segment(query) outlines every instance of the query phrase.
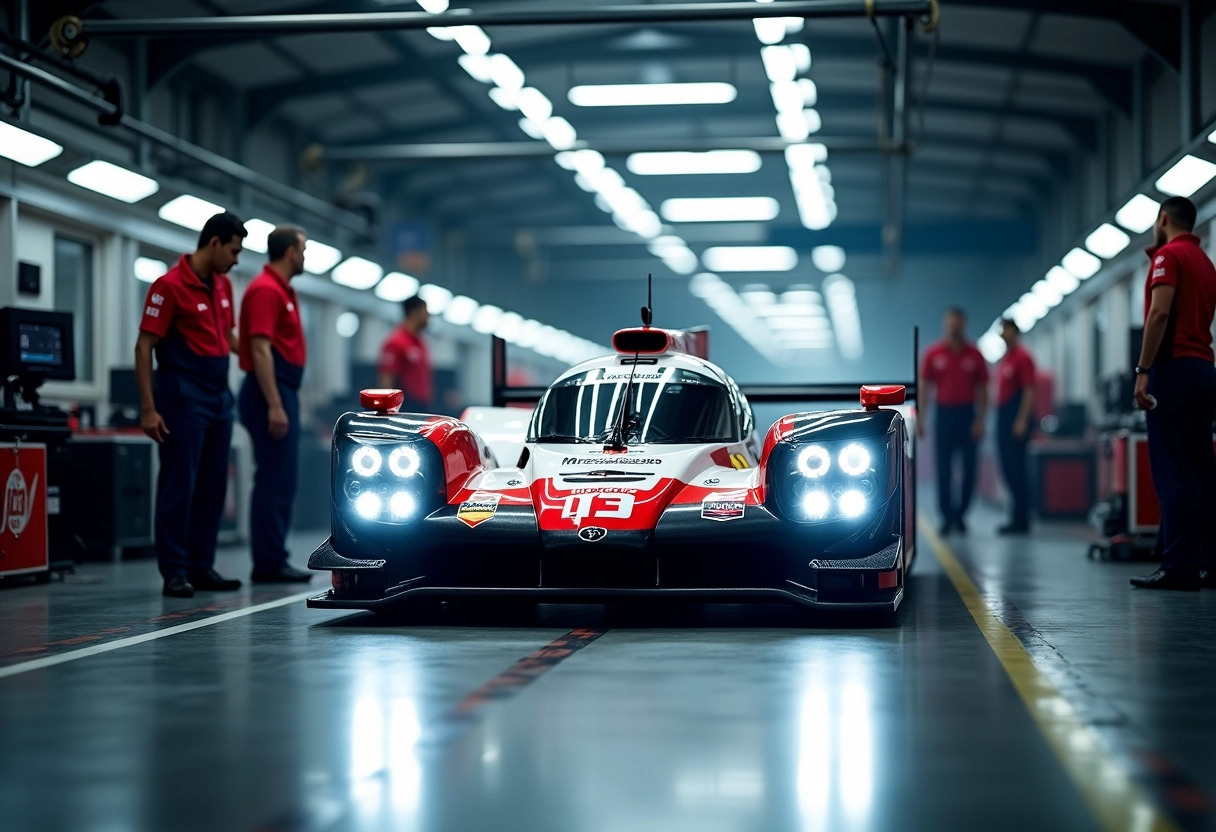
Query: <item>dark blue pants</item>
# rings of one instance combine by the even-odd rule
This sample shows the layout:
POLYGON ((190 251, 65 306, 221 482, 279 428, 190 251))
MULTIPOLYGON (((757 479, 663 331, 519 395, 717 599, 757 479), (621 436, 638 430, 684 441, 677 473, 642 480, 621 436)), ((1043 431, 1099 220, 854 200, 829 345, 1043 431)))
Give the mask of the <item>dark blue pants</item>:
POLYGON ((157 373, 155 395, 157 407, 168 429, 168 435, 158 448, 160 466, 158 476, 154 526, 155 546, 160 572, 164 578, 202 573, 212 568, 215 558, 216 541, 224 507, 229 467, 229 453, 233 422, 233 396, 226 387, 219 389, 207 387, 180 373, 162 370, 157 373))
POLYGON ((286 564, 289 556, 286 544, 297 486, 300 433, 298 395, 296 389, 279 381, 278 391, 289 421, 289 433, 282 439, 271 438, 268 431, 268 405, 253 372, 246 375, 239 394, 240 419, 251 436, 255 466, 250 506, 250 538, 254 571, 274 570, 286 564))
POLYGON ((1012 501, 1010 523, 1015 526, 1026 526, 1029 522, 1029 484, 1027 470, 1027 453, 1029 430, 1023 438, 1014 437, 1013 427, 1021 406, 1023 393, 1019 391, 1012 400, 999 407, 997 417, 998 451, 1004 479, 1012 501))
POLYGON ((1213 547, 1216 543, 1216 457, 1213 453, 1213 421, 1216 417, 1216 367, 1202 359, 1179 358, 1160 362, 1150 371, 1148 391, 1157 399, 1157 406, 1147 413, 1148 444, 1153 482, 1161 507, 1160 547, 1163 567, 1191 571, 1210 567, 1213 547))
POLYGON ((974 405, 952 406, 937 405, 935 417, 935 431, 936 473, 940 510, 943 520, 950 521, 960 520, 969 508, 974 489, 976 460, 976 444, 972 438, 971 430, 975 419, 974 405), (956 457, 961 457, 962 473, 961 492, 955 500, 954 492, 954 461, 956 457))

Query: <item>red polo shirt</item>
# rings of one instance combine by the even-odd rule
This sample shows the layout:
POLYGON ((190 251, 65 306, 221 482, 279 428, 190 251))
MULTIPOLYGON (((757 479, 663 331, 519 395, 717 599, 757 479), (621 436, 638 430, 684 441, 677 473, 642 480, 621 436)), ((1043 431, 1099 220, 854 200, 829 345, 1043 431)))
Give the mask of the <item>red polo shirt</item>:
POLYGON ((1152 288, 1159 285, 1174 286, 1172 356, 1177 358, 1188 357, 1199 358, 1210 362, 1214 360, 1212 345, 1211 328, 1216 307, 1216 268, 1200 246, 1200 239, 1192 234, 1182 234, 1163 246, 1146 250, 1151 260, 1148 277, 1146 281, 1144 311, 1146 322, 1151 306, 1152 288))
POLYGON ((969 343, 964 343, 958 351, 953 350, 947 341, 941 341, 929 348, 924 358, 921 375, 923 380, 934 384, 936 393, 936 404, 944 406, 961 406, 975 403, 976 387, 987 384, 989 376, 985 360, 977 348, 969 343))
POLYGON ((269 338, 273 349, 287 362, 297 367, 303 367, 306 360, 306 344, 296 294, 289 282, 267 266, 249 285, 242 300, 240 318, 239 343, 239 359, 241 369, 246 372, 253 372, 252 338, 260 336, 269 338))
POLYGON ((418 336, 402 326, 398 326, 383 343, 379 363, 380 373, 390 373, 399 383, 407 398, 416 402, 429 405, 433 403, 433 383, 428 351, 425 342, 418 336))
POLYGON ((1032 356, 1019 342, 1012 350, 1007 351, 998 368, 997 407, 1005 405, 1013 399, 1018 392, 1034 385, 1036 378, 1036 369, 1032 356))
POLYGON ((148 290, 139 330, 164 338, 172 331, 181 337, 186 347, 196 355, 206 357, 227 357, 230 352, 229 332, 235 327, 231 283, 225 274, 213 274, 209 288, 192 269, 186 254, 165 275, 157 279, 148 290))

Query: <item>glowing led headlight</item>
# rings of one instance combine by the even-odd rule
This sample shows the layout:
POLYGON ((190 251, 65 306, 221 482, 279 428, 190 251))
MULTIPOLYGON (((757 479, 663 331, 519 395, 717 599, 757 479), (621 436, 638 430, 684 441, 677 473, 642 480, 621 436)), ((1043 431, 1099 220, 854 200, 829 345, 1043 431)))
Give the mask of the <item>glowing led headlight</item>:
POLYGON ((854 443, 845 447, 840 453, 838 461, 841 469, 850 476, 859 476, 865 473, 870 467, 871 459, 869 451, 862 445, 854 443))
POLYGON ((352 465, 356 473, 362 476, 373 476, 379 471, 382 465, 382 457, 377 449, 367 446, 361 446, 352 454, 352 465))
POLYGON ((839 500, 839 505, 841 512, 845 517, 852 518, 858 517, 865 513, 867 505, 866 497, 859 491, 855 490, 851 490, 844 493, 839 500))
POLYGON ((404 478, 412 476, 418 472, 420 464, 420 458, 416 450, 406 447, 400 447, 393 450, 389 457, 389 467, 392 473, 398 477, 404 478))
POLYGON ((378 496, 370 492, 364 492, 356 499, 355 504, 356 510, 360 516, 366 519, 374 519, 380 514, 381 508, 381 501, 378 496))
POLYGON ((398 492, 391 497, 389 503, 389 510, 391 515, 394 520, 404 520, 411 516, 414 512, 416 505, 414 498, 411 494, 403 492, 398 492))
POLYGON ((830 455, 825 447, 818 445, 811 445, 801 451, 797 461, 798 470, 804 475, 812 479, 818 479, 825 475, 830 467, 830 455))
POLYGON ((808 518, 815 520, 820 520, 826 517, 830 509, 830 500, 827 494, 821 490, 815 490, 806 495, 803 501, 803 509, 808 518))

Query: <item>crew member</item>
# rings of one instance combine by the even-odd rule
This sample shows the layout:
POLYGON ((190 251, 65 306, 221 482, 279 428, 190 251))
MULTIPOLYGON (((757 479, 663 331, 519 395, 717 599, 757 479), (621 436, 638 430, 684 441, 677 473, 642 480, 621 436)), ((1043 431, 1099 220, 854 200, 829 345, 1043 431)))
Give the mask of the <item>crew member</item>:
POLYGON ((426 302, 417 295, 403 301, 404 316, 400 325, 388 336, 382 347, 379 362, 379 383, 382 388, 400 388, 404 394, 404 402, 401 409, 405 412, 415 411, 426 412, 433 407, 433 378, 427 346, 421 335, 429 321, 429 313, 426 302))
POLYGON ((1142 348, 1136 372, 1135 397, 1138 406, 1146 410, 1150 467, 1161 510, 1160 536, 1161 566, 1152 576, 1131 578, 1134 587, 1187 590, 1216 586, 1210 558, 1216 541, 1210 514, 1216 502, 1216 457, 1213 453, 1213 421, 1216 417, 1216 378, 1211 330, 1216 304, 1216 270, 1193 233, 1197 207, 1187 198, 1175 197, 1163 202, 1154 228, 1155 246, 1147 250, 1151 262, 1145 286, 1145 313, 1142 348))
POLYGON ((308 582, 313 574, 290 566, 286 543, 297 485, 300 432, 298 395, 306 359, 306 345, 296 295, 289 282, 304 271, 306 236, 302 229, 288 225, 276 227, 268 236, 268 264, 251 283, 243 297, 240 316, 239 355, 241 369, 247 372, 239 394, 240 416, 252 439, 255 469, 250 505, 250 537, 253 563, 252 580, 256 583, 308 582))
POLYGON ((1029 486, 1026 469, 1027 447, 1030 434, 1030 421, 1034 412, 1036 368, 1031 354, 1020 344, 1020 330, 1013 320, 1003 318, 1001 334, 1007 348, 998 370, 997 393, 997 420, 998 448, 1003 474, 1012 502, 1011 522, 997 530, 1001 534, 1025 534, 1029 529, 1029 486))
POLYGON ((184 256, 148 289, 135 350, 135 366, 141 404, 141 427, 158 445, 160 466, 157 485, 154 529, 155 547, 167 597, 191 597, 196 590, 236 590, 241 581, 223 578, 214 568, 216 542, 226 493, 234 399, 228 385, 229 355, 237 349, 231 285, 226 273, 237 264, 246 232, 239 217, 225 212, 210 217, 201 231, 197 250, 184 256), (152 361, 155 352, 158 367, 154 384, 152 361))
POLYGON ((934 401, 936 471, 942 535, 954 529, 966 532, 964 516, 969 507, 974 488, 977 443, 982 438, 988 401, 987 393, 988 373, 983 354, 965 338, 966 318, 962 309, 954 307, 947 310, 943 318, 945 338, 926 351, 921 374, 921 390, 918 396, 918 435, 923 436, 927 401, 934 401), (954 497, 954 459, 961 456, 962 472, 961 493, 954 497))

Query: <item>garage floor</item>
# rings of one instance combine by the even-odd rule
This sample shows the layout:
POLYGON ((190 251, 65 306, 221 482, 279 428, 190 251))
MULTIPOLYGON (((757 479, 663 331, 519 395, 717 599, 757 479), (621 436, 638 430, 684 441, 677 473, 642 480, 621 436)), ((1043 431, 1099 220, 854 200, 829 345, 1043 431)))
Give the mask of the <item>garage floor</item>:
MULTIPOLYGON (((928 529, 899 626, 883 630, 848 621, 801 622, 783 609, 543 607, 536 613, 450 611, 389 625, 368 615, 306 610, 298 586, 163 600, 154 563, 87 564, 66 582, 0 589, 0 828, 16 830, 562 830, 983 830, 1216 829, 1216 595, 1132 592, 1125 579, 1147 567, 1087 562, 1083 531, 1056 527, 1015 543, 990 535, 999 518, 977 514, 972 535, 938 546, 928 529)), ((247 554, 230 550, 220 560, 224 572, 247 575, 247 554)), ((317 536, 296 539, 297 564, 317 536)))

